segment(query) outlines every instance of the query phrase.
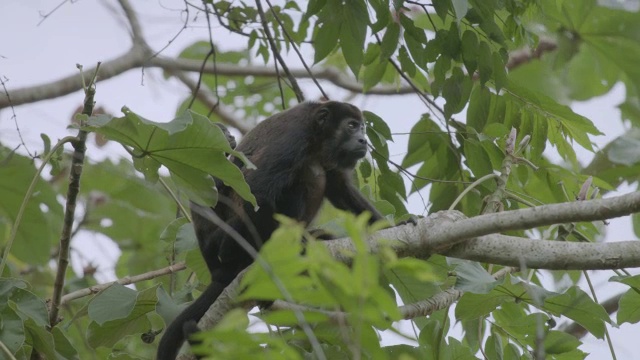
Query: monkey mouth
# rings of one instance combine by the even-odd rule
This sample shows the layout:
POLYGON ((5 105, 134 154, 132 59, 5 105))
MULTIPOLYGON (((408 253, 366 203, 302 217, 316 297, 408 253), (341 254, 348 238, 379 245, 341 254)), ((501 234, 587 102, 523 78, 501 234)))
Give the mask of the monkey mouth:
POLYGON ((367 150, 366 146, 364 147, 359 149, 355 149, 352 153, 352 156, 357 159, 359 159, 363 158, 367 154, 367 150))

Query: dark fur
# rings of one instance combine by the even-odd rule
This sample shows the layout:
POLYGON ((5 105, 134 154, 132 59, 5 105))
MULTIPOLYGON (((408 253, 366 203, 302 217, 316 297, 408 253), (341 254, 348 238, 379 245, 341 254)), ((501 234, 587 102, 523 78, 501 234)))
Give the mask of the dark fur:
MULTIPOLYGON (((260 209, 255 212, 252 205, 243 201, 228 187, 218 181, 219 201, 213 211, 258 250, 279 225, 272 215, 278 213, 308 224, 314 219, 325 197, 336 207, 358 214, 367 211, 372 212, 371 223, 381 219, 381 215, 360 193, 351 181, 355 164, 367 153, 363 119, 360 110, 352 105, 334 101, 322 103, 304 103, 270 117, 259 124, 242 139, 237 149, 245 154, 256 166, 255 170, 247 170, 237 158, 233 160, 243 171, 245 178, 257 200, 260 209)), ((186 337, 198 329, 195 324, 237 274, 252 263, 252 258, 226 233, 206 219, 206 213, 211 209, 195 204, 191 204, 193 222, 201 251, 211 273, 212 282, 207 289, 168 326, 159 344, 157 359, 162 360, 173 360, 186 337)))

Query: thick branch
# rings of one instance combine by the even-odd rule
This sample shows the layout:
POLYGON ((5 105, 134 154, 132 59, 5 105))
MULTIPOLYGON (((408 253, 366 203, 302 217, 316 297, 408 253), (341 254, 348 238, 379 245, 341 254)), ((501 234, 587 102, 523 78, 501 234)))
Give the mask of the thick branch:
MULTIPOLYGON (((202 69, 202 63, 196 60, 182 59, 175 59, 163 57, 159 57, 150 60, 148 66, 156 66, 165 69, 175 69, 185 71, 202 71, 209 74, 218 73, 219 75, 236 76, 277 77, 278 73, 275 69, 263 66, 240 66, 232 64, 218 63, 215 68, 212 64, 207 64, 202 69)), ((348 76, 333 68, 324 68, 314 70, 310 73, 303 69, 290 69, 291 75, 297 78, 315 78, 329 81, 337 86, 356 93, 363 93, 363 86, 348 76)), ((401 95, 414 93, 413 89, 409 87, 383 86, 378 86, 371 89, 367 90, 367 94, 385 95, 401 95)))
MULTIPOLYGON (((640 267, 640 242, 634 241, 611 243, 582 243, 536 240, 496 234, 491 236, 485 234, 508 230, 524 229, 564 222, 602 220, 637 212, 640 207, 640 191, 615 198, 543 206, 535 208, 484 215, 468 219, 458 211, 443 211, 419 220, 416 226, 406 225, 379 231, 368 239, 369 248, 374 252, 383 245, 390 245, 400 257, 426 258, 438 251, 449 256, 517 267, 552 269, 609 269, 625 267, 640 267), (453 248, 443 250, 448 245, 453 248)), ((208 328, 217 323, 222 316, 233 307, 233 300, 237 293, 241 275, 222 293, 199 323, 200 328, 208 328)), ((335 258, 347 263, 352 260, 346 255, 356 250, 349 238, 323 241, 335 258)), ((452 291, 435 300, 448 302, 456 299, 462 294, 452 291)), ((424 310, 425 303, 418 309, 406 309, 407 313, 424 310)))
MULTIPOLYGON (((11 98, 11 104, 5 94, 0 95, 0 109, 7 107, 11 105, 15 106, 63 96, 82 89, 82 78, 80 74, 75 74, 55 81, 44 84, 12 90, 9 91, 11 98)), ((142 66, 145 52, 140 48, 132 48, 130 51, 114 59, 108 61, 101 64, 99 81, 105 80, 114 77, 134 68, 142 66)), ((86 73, 95 73, 95 67, 85 70, 86 73)))
MULTIPOLYGON (((521 263, 514 263, 514 259, 520 258, 528 267, 547 268, 546 260, 554 257, 553 251, 559 251, 559 246, 570 252, 563 254, 573 259, 565 265, 556 263, 548 265, 558 269, 595 269, 618 268, 615 264, 632 267, 640 266, 640 243, 630 242, 611 244, 573 243, 559 243, 494 235, 489 237, 482 236, 512 230, 523 230, 560 223, 586 221, 604 220, 634 213, 640 211, 640 192, 634 192, 626 195, 605 199, 548 205, 519 210, 483 215, 468 219, 456 211, 439 212, 419 221, 416 226, 407 225, 383 230, 372 235, 370 239, 371 250, 375 252, 385 239, 394 239, 386 242, 391 245, 399 256, 427 257, 436 252, 463 258, 475 258, 483 254, 485 261, 508 266, 521 266, 521 263), (590 257, 588 262, 574 255, 577 250, 586 255, 601 252, 599 258, 590 257), (484 243, 491 239, 491 243, 486 244, 493 249, 502 247, 501 256, 495 255, 485 247, 484 243), (468 245, 446 251, 455 245, 466 240, 475 240, 468 245)), ((344 262, 350 261, 344 250, 355 250, 349 238, 327 241, 327 246, 334 256, 344 262)))
MULTIPOLYGON (((150 50, 140 42, 134 39, 134 47, 122 56, 102 63, 100 80, 105 80, 118 75, 132 69, 144 66, 185 71, 197 72, 201 70, 205 73, 229 76, 243 76, 274 77, 279 76, 274 69, 261 66, 242 66, 230 64, 216 64, 215 70, 213 64, 208 64, 202 69, 202 62, 197 60, 166 58, 168 57, 153 57, 149 59, 150 50)), ((66 95, 81 89, 81 81, 79 75, 73 75, 53 82, 18 89, 10 91, 13 106, 40 101, 66 95)), ((333 68, 324 68, 309 72, 304 69, 290 69, 291 76, 302 79, 313 78, 326 80, 343 89, 357 93, 364 93, 362 85, 352 78, 333 68)), ((416 93, 411 86, 377 86, 365 92, 370 95, 403 95, 416 93)), ((538 57, 544 52, 555 48, 553 43, 545 44, 544 51, 538 51, 523 57, 524 52, 518 52, 514 58, 521 60, 509 63, 507 67, 511 69, 538 57)), ((6 95, 0 95, 0 109, 7 107, 11 104, 6 95)), ((89 73, 96 69, 89 69, 89 73)))
POLYGON ((442 253, 447 256, 507 266, 523 267, 535 269, 562 270, 593 270, 616 269, 627 267, 640 267, 640 241, 627 241, 608 243, 586 243, 538 240, 502 235, 487 235, 471 239, 442 253))

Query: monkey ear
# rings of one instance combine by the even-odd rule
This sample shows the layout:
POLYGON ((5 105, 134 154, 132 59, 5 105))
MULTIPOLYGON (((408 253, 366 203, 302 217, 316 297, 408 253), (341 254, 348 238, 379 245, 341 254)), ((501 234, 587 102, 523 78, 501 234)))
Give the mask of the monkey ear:
POLYGON ((331 114, 330 110, 326 107, 321 107, 316 114, 316 122, 321 126, 323 126, 329 118, 330 118, 331 114))

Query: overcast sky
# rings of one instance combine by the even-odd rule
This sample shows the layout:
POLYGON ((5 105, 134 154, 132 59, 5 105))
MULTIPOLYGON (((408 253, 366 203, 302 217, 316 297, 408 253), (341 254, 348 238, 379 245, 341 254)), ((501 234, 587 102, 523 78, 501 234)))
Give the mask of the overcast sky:
MULTIPOLYGON (((91 68, 96 62, 109 60, 125 52, 131 44, 126 23, 115 1, 83 0, 65 3, 43 21, 41 14, 49 13, 60 1, 39 1, 1 0, 0 10, 0 75, 10 90, 55 80, 75 73, 77 63, 91 68)), ((147 69, 144 75, 137 69, 98 84, 96 99, 98 105, 117 115, 124 104, 149 119, 156 121, 167 121, 173 118, 177 106, 189 93, 179 82, 165 80, 157 69, 147 69)), ((72 113, 82 102, 83 96, 80 91, 63 97, 30 105, 16 107, 17 123, 31 152, 42 150, 40 133, 47 133, 53 140, 75 133, 66 129, 72 113)), ((146 38, 153 49, 157 50, 165 46, 180 30, 184 20, 183 1, 173 0, 133 0, 146 38)), ((375 112, 387 121, 393 132, 408 132, 425 108, 415 96, 357 98, 350 100, 362 108, 375 112)), ((589 102, 572 104, 575 111, 591 119, 606 136, 592 138, 601 147, 624 132, 617 106, 624 98, 624 88, 618 84, 609 94, 589 102)), ((97 235, 85 234, 82 243, 91 245, 84 247, 76 241, 73 246, 85 252, 85 259, 74 258, 74 268, 78 271, 87 260, 101 265, 102 279, 107 280, 115 276, 108 268, 116 259, 118 254, 114 246, 97 235)), ((163 53, 167 56, 176 55, 186 46, 197 40, 205 40, 207 35, 204 18, 201 14, 163 53)), ((618 359, 634 359, 634 346, 629 324, 611 331, 618 359)), ((17 146, 19 139, 10 109, 3 109, 0 113, 0 142, 7 146, 17 146)), ((607 241, 634 240, 629 218, 611 221, 607 241)), ((606 284, 612 272, 595 272, 595 285, 599 287, 600 301, 628 287, 606 284)), ((605 342, 588 337, 582 349, 593 353, 589 359, 609 358, 605 342)), ((90 144, 87 154, 90 159, 124 156, 122 149, 114 144, 99 150, 90 144)), ((224 29, 214 28, 215 43, 225 49, 235 45, 244 46, 244 42, 233 41, 224 29)), ((391 152, 395 160, 400 161, 406 152, 407 136, 396 136, 391 152)), ((424 205, 417 197, 411 197, 408 208, 415 213, 422 213, 424 205)), ((579 159, 586 164, 594 155, 576 146, 579 159)), ((331 90, 333 99, 340 99, 346 93, 337 89, 331 90)), ((317 93, 310 82, 303 81, 303 86, 312 95, 317 93)), ((456 115, 457 119, 464 120, 464 115, 456 115)), ((300 67, 294 61, 290 67, 300 67)), ((623 192, 632 191, 627 187, 623 192)))

